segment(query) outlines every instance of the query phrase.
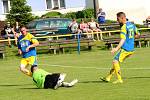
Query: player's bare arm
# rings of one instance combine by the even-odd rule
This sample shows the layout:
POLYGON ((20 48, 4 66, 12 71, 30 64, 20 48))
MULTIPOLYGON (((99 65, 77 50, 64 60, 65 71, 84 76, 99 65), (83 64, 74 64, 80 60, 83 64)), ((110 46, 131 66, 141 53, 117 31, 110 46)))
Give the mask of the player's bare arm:
POLYGON ((28 52, 30 48, 31 48, 35 47, 39 45, 39 42, 35 42, 37 43, 34 43, 26 48, 26 52, 28 52))
POLYGON ((121 39, 117 47, 112 49, 111 52, 112 56, 113 55, 121 48, 125 41, 125 39, 121 39))
POLYGON ((21 49, 18 49, 18 54, 21 55, 22 55, 22 53, 21 49))
POLYGON ((140 33, 139 33, 135 35, 136 40, 137 39, 140 38, 140 33))

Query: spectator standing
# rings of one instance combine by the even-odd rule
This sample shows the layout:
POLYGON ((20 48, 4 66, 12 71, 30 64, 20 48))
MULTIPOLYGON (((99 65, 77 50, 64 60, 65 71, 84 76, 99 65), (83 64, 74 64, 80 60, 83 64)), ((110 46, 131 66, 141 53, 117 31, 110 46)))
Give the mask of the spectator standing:
POLYGON ((105 23, 106 22, 105 17, 106 17, 106 13, 101 9, 103 8, 100 8, 98 14, 97 15, 98 19, 98 23, 101 24, 105 23))

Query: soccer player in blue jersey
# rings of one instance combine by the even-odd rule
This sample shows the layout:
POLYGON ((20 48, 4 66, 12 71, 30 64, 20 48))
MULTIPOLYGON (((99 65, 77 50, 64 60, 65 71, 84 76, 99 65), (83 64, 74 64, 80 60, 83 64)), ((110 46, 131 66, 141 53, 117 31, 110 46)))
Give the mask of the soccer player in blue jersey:
POLYGON ((121 12, 117 13, 117 20, 120 24, 121 26, 122 24, 120 35, 121 40, 120 41, 117 47, 112 49, 111 52, 113 56, 115 54, 113 62, 113 66, 111 70, 110 71, 109 75, 105 78, 101 78, 101 80, 108 82, 110 81, 113 74, 115 73, 117 77, 117 80, 113 82, 114 84, 119 83, 123 83, 123 81, 121 77, 120 64, 120 63, 124 61, 124 59, 128 57, 134 53, 134 40, 135 36, 137 39, 140 35, 135 25, 132 23, 128 21, 127 22, 126 16, 124 12, 121 12))
POLYGON ((27 69, 28 64, 29 65, 33 66, 37 66, 36 50, 36 49, 35 47, 39 45, 39 43, 37 39, 35 39, 35 38, 32 34, 28 33, 26 27, 22 27, 21 30, 22 35, 20 37, 19 35, 18 42, 18 52, 21 56, 22 55, 21 63, 20 67, 20 71, 21 71, 25 74, 29 76, 33 76, 32 75, 31 71, 27 69))

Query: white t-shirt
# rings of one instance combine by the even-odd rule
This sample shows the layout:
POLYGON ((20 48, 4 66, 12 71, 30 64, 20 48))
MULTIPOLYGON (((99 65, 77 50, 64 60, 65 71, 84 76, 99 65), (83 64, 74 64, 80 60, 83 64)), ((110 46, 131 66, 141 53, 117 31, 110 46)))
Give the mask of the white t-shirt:
POLYGON ((70 27, 71 25, 70 29, 71 28, 72 33, 73 32, 77 32, 78 28, 78 23, 71 23, 70 27))
POLYGON ((96 22, 89 22, 89 25, 91 29, 97 29, 96 22))

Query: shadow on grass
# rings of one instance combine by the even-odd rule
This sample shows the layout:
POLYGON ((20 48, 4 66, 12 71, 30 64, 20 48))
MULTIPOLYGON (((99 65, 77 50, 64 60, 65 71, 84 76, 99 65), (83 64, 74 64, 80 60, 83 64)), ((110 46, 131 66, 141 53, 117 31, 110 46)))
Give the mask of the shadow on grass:
POLYGON ((27 90, 25 89, 29 90, 32 89, 30 90, 35 89, 40 89, 35 87, 34 88, 32 87, 30 88, 21 88, 19 89, 23 89, 27 90))
POLYGON ((0 87, 23 87, 18 89, 39 89, 35 87, 24 87, 26 86, 30 86, 34 84, 0 84, 0 87))
POLYGON ((8 87, 19 86, 23 86, 32 85, 30 84, 0 84, 0 87, 8 87))
POLYGON ((136 77, 125 77, 122 79, 150 79, 150 77, 140 77, 136 76, 138 77, 134 76, 136 77))
POLYGON ((81 81, 78 83, 106 83, 108 82, 100 81, 81 81))

